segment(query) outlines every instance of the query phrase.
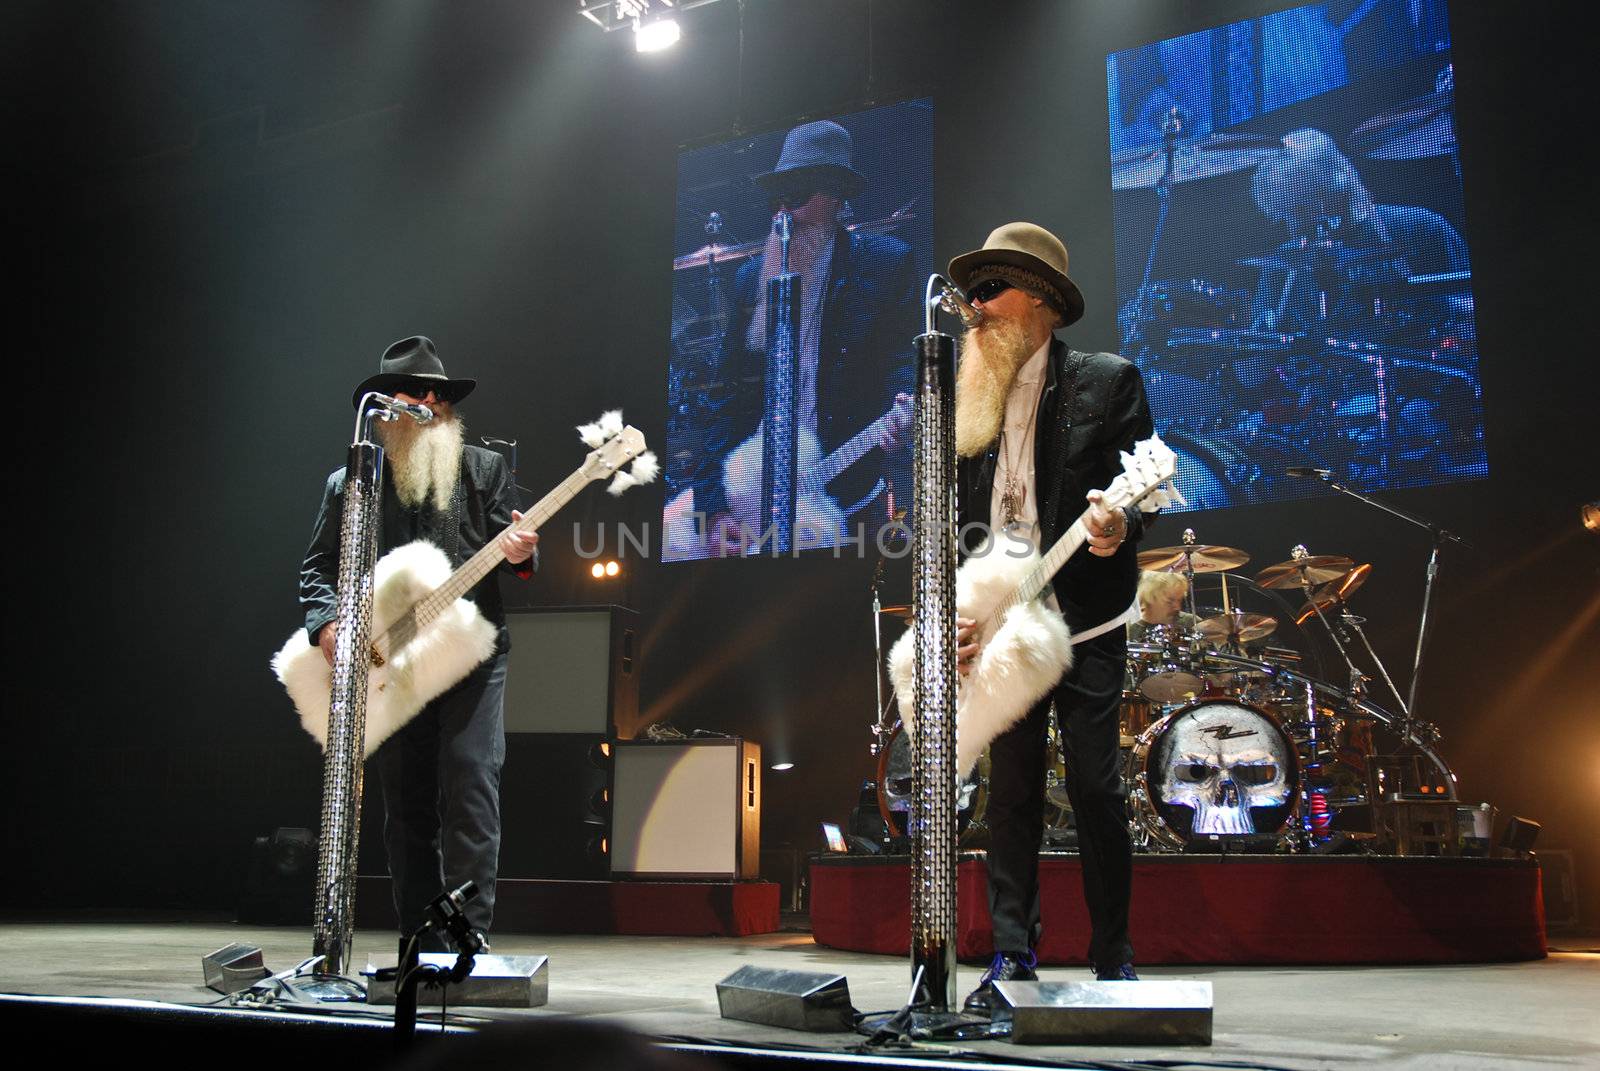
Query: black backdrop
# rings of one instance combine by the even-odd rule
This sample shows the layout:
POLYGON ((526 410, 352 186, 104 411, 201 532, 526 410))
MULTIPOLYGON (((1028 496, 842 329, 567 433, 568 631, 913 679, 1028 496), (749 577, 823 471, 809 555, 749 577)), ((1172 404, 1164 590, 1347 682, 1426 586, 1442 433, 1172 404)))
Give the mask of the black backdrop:
MULTIPOLYGON (((1115 346, 1104 54, 1286 3, 931 3, 926 0, 730 0, 688 13, 676 50, 638 57, 624 34, 602 35, 565 0, 418 4, 147 3, 8 5, 5 41, 12 171, 25 185, 9 202, 16 302, 12 388, 14 574, 5 904, 14 907, 225 907, 235 902, 251 836, 316 820, 320 762, 266 668, 297 619, 294 579, 323 476, 341 462, 350 427, 349 392, 392 338, 423 331, 438 341, 448 368, 485 384, 464 410, 473 432, 520 439, 521 483, 547 488, 582 457, 570 426, 617 404, 655 440, 662 436, 676 148, 687 141, 931 91, 936 102, 936 258, 973 248, 996 223, 1028 217, 1065 235, 1090 311, 1068 336, 1079 347, 1115 346)), ((1393 494, 1394 501, 1468 535, 1477 551, 1447 553, 1421 713, 1440 724, 1465 796, 1544 821, 1543 846, 1578 849, 1587 901, 1600 891, 1593 816, 1600 737, 1596 692, 1597 538, 1579 529, 1578 503, 1595 497, 1592 183, 1579 163, 1591 93, 1571 5, 1460 5, 1453 12, 1457 113, 1479 321, 1491 479, 1393 494)), ((812 845, 817 819, 843 815, 868 769, 871 558, 655 565, 628 557, 624 580, 596 590, 571 552, 571 522, 641 524, 659 515, 659 488, 614 501, 591 491, 545 532, 545 573, 522 597, 538 604, 627 602, 645 613, 643 707, 680 725, 746 734, 797 768, 767 777, 766 844, 812 845)), ((1185 517, 1208 541, 1242 546, 1267 565, 1298 541, 1376 565, 1361 605, 1391 666, 1409 666, 1427 539, 1346 500, 1320 499, 1185 517)))

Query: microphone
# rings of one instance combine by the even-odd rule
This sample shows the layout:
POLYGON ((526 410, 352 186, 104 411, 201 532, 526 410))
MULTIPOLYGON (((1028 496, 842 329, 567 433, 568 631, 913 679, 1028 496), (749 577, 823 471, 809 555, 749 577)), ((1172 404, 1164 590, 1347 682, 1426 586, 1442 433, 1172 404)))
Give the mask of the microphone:
POLYGON ((393 419, 402 414, 410 416, 419 423, 428 423, 435 417, 434 411, 423 405, 406 403, 387 395, 374 393, 371 396, 373 406, 381 408, 392 415, 384 419, 393 419))
POLYGON ((1285 472, 1286 476, 1299 478, 1312 477, 1324 480, 1330 479, 1334 474, 1331 469, 1300 466, 1288 467, 1285 472))
POLYGON ((969 303, 958 288, 941 280, 941 289, 939 297, 939 305, 944 311, 958 317, 964 328, 970 329, 982 322, 985 314, 969 303))

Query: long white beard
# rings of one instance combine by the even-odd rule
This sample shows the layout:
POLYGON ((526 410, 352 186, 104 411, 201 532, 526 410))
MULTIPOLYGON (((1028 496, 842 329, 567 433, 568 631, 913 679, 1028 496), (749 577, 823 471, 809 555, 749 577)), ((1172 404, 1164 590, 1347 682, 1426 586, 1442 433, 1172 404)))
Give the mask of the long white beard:
POLYGON ((378 432, 386 453, 385 459, 399 500, 406 507, 416 507, 430 500, 438 512, 447 512, 459 477, 464 440, 464 426, 458 417, 438 415, 429 425, 417 425, 405 418, 391 424, 380 425, 378 432))
POLYGON ((1004 417, 1006 401, 1017 374, 1032 354, 1021 322, 1013 319, 990 318, 966 333, 963 340, 963 355, 957 373, 955 415, 955 438, 958 457, 974 457, 980 455, 998 438, 1004 417))

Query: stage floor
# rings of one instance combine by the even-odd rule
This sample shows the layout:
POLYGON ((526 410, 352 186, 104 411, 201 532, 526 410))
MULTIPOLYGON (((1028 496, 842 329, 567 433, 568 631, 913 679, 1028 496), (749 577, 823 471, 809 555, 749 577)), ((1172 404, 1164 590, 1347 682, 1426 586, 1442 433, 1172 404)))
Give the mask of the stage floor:
MULTIPOLYGON (((1302 1069, 1376 1063, 1390 1067, 1500 1068, 1515 1064, 1600 1067, 1600 952, 1553 950, 1546 960, 1522 963, 1412 967, 1153 967, 1141 970, 1146 977, 1206 979, 1215 985, 1215 1043, 1207 1049, 1022 1047, 1003 1042, 969 1043, 962 1047, 1061 1067, 1061 1061, 1178 1059, 1203 1064, 1244 1061, 1260 1066, 1302 1069)), ((498 953, 549 955, 550 1000, 545 1008, 525 1012, 481 1011, 484 1016, 574 1016, 612 1019, 642 1034, 840 1050, 857 1042, 855 1036, 805 1034, 719 1019, 714 983, 743 964, 846 973, 854 1005, 863 1012, 898 1007, 909 981, 908 964, 899 957, 833 951, 814 944, 809 933, 797 930, 749 938, 692 938, 502 935, 493 942, 498 953)), ((310 928, 272 928, 148 918, 66 921, 0 921, 0 993, 130 998, 202 1005, 218 998, 201 983, 200 956, 233 940, 259 944, 271 969, 284 970, 310 953, 310 928)), ((355 962, 393 950, 387 934, 357 934, 355 962)), ((1076 967, 1044 970, 1045 979, 1080 980, 1087 974, 1076 967)), ((976 982, 980 968, 963 966, 959 979, 963 992, 976 982)), ((1596 949, 1596 940, 1552 943, 1570 949, 1596 949)))

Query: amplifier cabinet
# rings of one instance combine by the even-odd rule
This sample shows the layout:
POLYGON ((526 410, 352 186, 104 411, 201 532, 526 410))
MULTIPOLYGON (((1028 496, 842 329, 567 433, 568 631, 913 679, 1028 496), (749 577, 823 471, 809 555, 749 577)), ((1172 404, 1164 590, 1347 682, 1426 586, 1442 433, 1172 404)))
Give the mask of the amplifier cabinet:
POLYGON ((619 741, 614 744, 612 796, 611 875, 615 878, 726 880, 758 878, 760 857, 761 766, 759 745, 735 737, 678 741, 619 741))

